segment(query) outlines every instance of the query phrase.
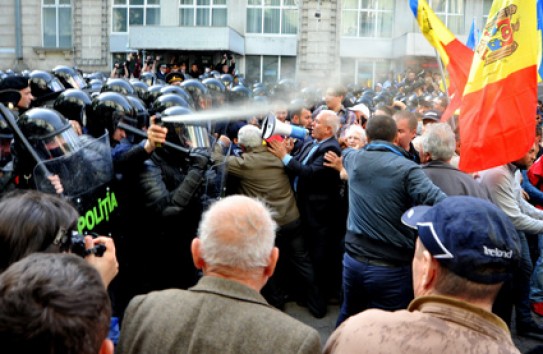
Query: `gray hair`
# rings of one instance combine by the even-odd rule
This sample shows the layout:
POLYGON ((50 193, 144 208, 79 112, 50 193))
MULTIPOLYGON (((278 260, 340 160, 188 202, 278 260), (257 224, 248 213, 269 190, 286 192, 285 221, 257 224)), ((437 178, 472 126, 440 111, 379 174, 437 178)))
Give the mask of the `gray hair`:
POLYGON ((353 125, 348 126, 345 132, 345 137, 347 138, 351 135, 358 135, 362 142, 365 144, 367 143, 367 138, 365 130, 360 126, 355 124, 351 124, 353 125))
POLYGON ((456 146, 455 136, 450 126, 446 123, 437 123, 435 124, 427 125, 425 132, 422 137, 422 148, 425 153, 429 153, 432 160, 445 161, 449 161, 454 154, 456 146))
POLYGON ((262 145, 262 137, 260 129, 253 125, 249 124, 240 128, 238 132, 238 140, 239 144, 248 147, 253 148, 262 145))
POLYGON ((198 236, 201 242, 201 255, 205 262, 212 266, 225 266, 245 270, 250 270, 268 265, 270 255, 274 247, 276 224, 273 220, 271 211, 260 201, 242 195, 234 195, 223 199, 213 204, 203 215, 200 223, 198 236))
POLYGON ((321 119, 324 118, 326 122, 325 124, 331 128, 332 130, 333 135, 335 136, 340 128, 340 120, 338 116, 334 111, 330 110, 322 110, 318 115, 321 119))

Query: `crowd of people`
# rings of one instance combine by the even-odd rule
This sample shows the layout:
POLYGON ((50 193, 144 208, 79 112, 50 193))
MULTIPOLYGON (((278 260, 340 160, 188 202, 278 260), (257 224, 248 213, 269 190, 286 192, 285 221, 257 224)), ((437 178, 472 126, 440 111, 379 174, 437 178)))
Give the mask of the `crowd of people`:
POLYGON ((543 329, 532 316, 543 316, 543 260, 539 252, 543 237, 543 174, 539 160, 541 132, 539 111, 533 113, 537 135, 531 150, 518 160, 470 175, 458 170, 462 144, 456 116, 443 123, 440 118, 449 104, 439 74, 407 70, 401 79, 390 73, 372 88, 349 85, 304 87, 287 78, 276 83, 247 83, 235 68, 235 59, 225 54, 214 69, 165 63, 159 58, 130 58, 114 67, 111 74, 83 73, 69 66, 57 66, 51 71, 1 72, 0 90, 0 338, 10 352, 89 353, 117 351, 121 353, 179 352, 206 353, 317 353, 323 350, 317 331, 281 312, 288 301, 296 301, 318 319, 325 316, 331 303, 341 305, 336 329, 323 348, 325 353, 428 352, 472 352, 516 353, 510 330, 513 317, 517 334, 543 336, 543 329))

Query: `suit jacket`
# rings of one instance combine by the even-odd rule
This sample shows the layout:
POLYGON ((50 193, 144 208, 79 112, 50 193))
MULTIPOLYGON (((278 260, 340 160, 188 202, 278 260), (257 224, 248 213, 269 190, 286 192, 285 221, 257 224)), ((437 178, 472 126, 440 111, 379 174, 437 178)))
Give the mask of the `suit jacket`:
MULTIPOLYGON (((317 149, 310 157, 304 166, 303 161, 310 151, 313 143, 312 141, 307 142, 302 148, 299 154, 293 157, 286 166, 288 173, 298 177, 296 196, 300 213, 303 219, 311 225, 317 228, 326 226, 327 220, 333 220, 334 224, 337 220, 336 214, 340 204, 340 191, 341 183, 339 172, 332 168, 324 166, 324 154, 328 151, 332 151, 341 157, 341 149, 337 140, 333 137, 320 143, 317 149)), ((333 227, 336 225, 327 225, 333 227)))
POLYGON ((196 286, 186 291, 182 290, 172 289, 135 297, 129 305, 126 311, 117 352, 121 354, 130 353, 195 353, 216 354, 294 353, 321 353, 320 336, 317 331, 270 306, 259 293, 239 283, 216 277, 207 276, 202 278, 196 286))
MULTIPOLYGON (((282 162, 276 157, 268 151, 266 146, 258 146, 253 148, 248 148, 246 152, 240 157, 234 156, 228 156, 226 159, 228 166, 228 172, 229 176, 236 176, 239 180, 238 193, 263 200, 275 213, 273 216, 278 225, 281 226, 298 220, 300 217, 293 192, 282 162)), ((220 155, 220 146, 216 145, 214 156, 220 155)))

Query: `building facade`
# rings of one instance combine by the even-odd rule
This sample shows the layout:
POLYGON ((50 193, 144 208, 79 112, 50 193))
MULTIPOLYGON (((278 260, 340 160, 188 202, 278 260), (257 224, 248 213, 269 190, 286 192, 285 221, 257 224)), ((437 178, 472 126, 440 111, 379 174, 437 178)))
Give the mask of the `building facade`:
MULTIPOLYGON (((34 69, 49 70, 58 64, 76 66, 86 72, 99 71, 109 72, 114 62, 123 60, 128 53, 137 51, 144 56, 160 56, 165 63, 197 63, 204 67, 218 63, 225 52, 235 57, 237 70, 250 81, 275 81, 286 78, 311 83, 318 80, 369 85, 382 80, 387 74, 398 75, 407 69, 439 71, 435 51, 422 36, 411 12, 408 0, 167 0, 0 0, 2 4, 0 36, 0 69, 34 69)), ((427 0, 431 7, 460 40, 464 41, 473 21, 482 29, 492 0, 427 0)))

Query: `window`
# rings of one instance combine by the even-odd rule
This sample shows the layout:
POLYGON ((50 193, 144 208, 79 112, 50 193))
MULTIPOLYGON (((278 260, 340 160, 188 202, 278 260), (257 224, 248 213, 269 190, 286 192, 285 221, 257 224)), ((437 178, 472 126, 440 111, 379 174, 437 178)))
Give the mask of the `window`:
POLYGON ((68 48, 72 47, 72 11, 71 0, 43 0, 42 4, 43 28, 43 46, 47 48, 68 48))
POLYGON ((245 69, 248 82, 258 82, 275 83, 284 78, 294 78, 296 65, 296 57, 282 56, 245 56, 245 69))
POLYGON ((179 11, 179 22, 180 26, 195 26, 218 27, 225 27, 227 24, 227 11, 226 0, 180 0, 179 11))
POLYGON ((394 0, 343 0, 342 15, 342 35, 356 37, 392 37, 393 17, 394 0))
POLYGON ((283 34, 298 34, 298 7, 295 0, 248 0, 247 13, 247 33, 283 34))
POLYGON ((430 6, 436 14, 444 23, 450 31, 457 35, 461 34, 465 34, 465 19, 464 0, 430 0, 429 3, 430 6))
POLYGON ((129 25, 156 25, 160 24, 160 0, 113 0, 112 23, 112 32, 128 32, 129 25))

